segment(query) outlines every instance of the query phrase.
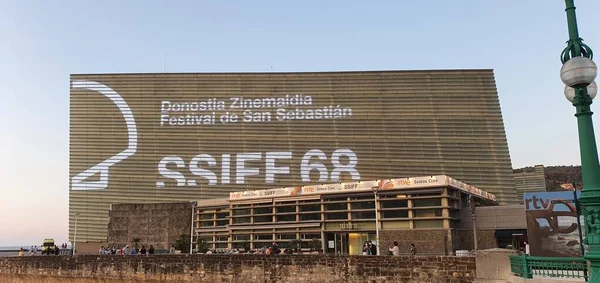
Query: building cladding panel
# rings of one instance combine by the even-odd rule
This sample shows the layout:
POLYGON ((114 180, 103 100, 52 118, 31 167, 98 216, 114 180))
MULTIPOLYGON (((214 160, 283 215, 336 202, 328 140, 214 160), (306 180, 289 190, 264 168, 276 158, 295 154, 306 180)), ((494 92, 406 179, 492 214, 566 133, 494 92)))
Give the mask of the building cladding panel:
POLYGON ((542 192, 546 191, 546 182, 545 169, 543 165, 535 165, 533 172, 523 172, 514 174, 515 181, 515 185, 517 192, 518 199, 517 200, 519 204, 524 204, 524 199, 523 195, 526 193, 535 192, 542 192))
POLYGON ((286 73, 85 74, 71 75, 70 115, 70 234, 72 240, 76 217, 78 222, 77 239, 83 241, 106 241, 109 205, 116 203, 172 202, 224 197, 234 191, 305 185, 310 184, 394 178, 429 175, 449 175, 495 194, 500 204, 517 203, 508 145, 492 70, 434 70, 430 71, 382 71, 360 72, 286 73), (231 104, 240 96, 245 102, 241 108, 231 104))

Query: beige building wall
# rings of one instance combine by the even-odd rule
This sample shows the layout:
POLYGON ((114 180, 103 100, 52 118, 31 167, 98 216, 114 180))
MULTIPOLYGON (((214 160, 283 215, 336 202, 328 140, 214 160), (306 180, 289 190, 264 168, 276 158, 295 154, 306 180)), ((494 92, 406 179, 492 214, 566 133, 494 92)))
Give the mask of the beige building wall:
MULTIPOLYGON (((487 230, 504 229, 527 229, 525 210, 522 205, 511 205, 507 206, 484 206, 476 208, 476 225, 477 229, 487 230)), ((472 230, 472 222, 471 213, 468 209, 461 211, 461 229, 468 229, 472 230)))
POLYGON ((516 173, 514 174, 516 190, 517 190, 518 202, 519 204, 523 205, 523 194, 530 192, 542 192, 546 191, 546 184, 545 169, 543 165, 536 165, 534 168, 534 172, 528 172, 516 173))
POLYGON ((286 187, 314 184, 434 175, 448 175, 494 194, 502 205, 517 202, 509 152, 493 70, 430 70, 426 71, 328 72, 324 73, 227 73, 85 74, 71 75, 70 111, 69 228, 72 240, 76 218, 78 223, 77 239, 83 241, 106 241, 110 205, 118 203, 152 203, 185 201, 225 197, 233 191, 286 187), (264 105, 263 99, 287 97, 286 95, 312 96, 310 104, 270 107, 264 105), (289 158, 279 153, 276 166, 289 168, 289 174, 278 173, 268 182, 266 152, 289 152, 289 158), (334 109, 338 109, 337 113, 310 119, 289 112, 334 109), (237 158, 247 153, 254 153, 244 166, 257 171, 244 169, 237 158), (232 100, 241 97, 251 102, 241 108, 233 107, 232 100), (198 106, 179 106, 175 112, 174 103, 190 104, 203 102, 206 110, 199 110, 198 106), (233 114, 238 115, 238 122, 224 123, 220 118, 233 114), (322 152, 323 158, 314 157, 302 161, 311 150, 322 152), (247 121, 243 122, 247 109, 258 116, 247 121), (313 163, 322 163, 321 169, 305 170, 313 163), (280 108, 290 119, 278 120, 280 108), (223 101, 224 108, 206 106, 217 105, 216 101, 223 101), (190 121, 203 122, 199 124, 186 124, 190 121), (132 135, 132 120, 136 126, 132 135), (334 171, 342 166, 347 169, 334 171))

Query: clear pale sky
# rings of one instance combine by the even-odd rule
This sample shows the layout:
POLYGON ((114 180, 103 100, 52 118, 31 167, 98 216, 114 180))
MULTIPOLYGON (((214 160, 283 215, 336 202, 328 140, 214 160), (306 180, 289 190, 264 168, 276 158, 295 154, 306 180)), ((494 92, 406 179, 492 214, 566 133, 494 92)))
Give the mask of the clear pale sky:
MULTIPOLYGON (((559 74, 561 65, 559 56, 568 38, 563 0, 507 0, 329 1, 150 1, 143 0, 51 1, 2 0, 0 7, 0 94, 2 101, 0 115, 0 146, 2 161, 0 171, 0 245, 39 245, 44 238, 53 237, 60 243, 67 240, 68 194, 69 73, 162 72, 164 60, 168 72, 258 72, 494 68, 513 166, 580 164, 574 108, 565 100, 559 74)), ((596 0, 576 0, 581 36, 600 55, 600 1, 596 0)), ((600 122, 598 106, 593 105, 597 133, 600 122)))

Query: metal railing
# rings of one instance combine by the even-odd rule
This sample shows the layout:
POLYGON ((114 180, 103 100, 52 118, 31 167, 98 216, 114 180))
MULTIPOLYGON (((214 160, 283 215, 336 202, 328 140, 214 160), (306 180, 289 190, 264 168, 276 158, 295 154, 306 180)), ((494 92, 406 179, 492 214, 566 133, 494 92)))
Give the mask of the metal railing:
POLYGON ((519 277, 528 278, 532 278, 535 276, 557 278, 584 278, 587 282, 588 276, 588 267, 587 262, 584 258, 576 257, 542 257, 523 255, 510 255, 511 272, 519 277))

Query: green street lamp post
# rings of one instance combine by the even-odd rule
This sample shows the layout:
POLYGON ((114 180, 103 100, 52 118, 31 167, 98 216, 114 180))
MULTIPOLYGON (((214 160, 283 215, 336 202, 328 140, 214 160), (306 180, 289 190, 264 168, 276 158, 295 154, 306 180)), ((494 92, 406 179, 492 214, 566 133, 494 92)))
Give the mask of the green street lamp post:
POLYGON ((583 187, 580 200, 584 210, 586 237, 583 242, 588 245, 588 251, 584 256, 591 264, 591 276, 588 282, 595 282, 600 283, 600 166, 592 119, 592 113, 590 107, 597 92, 597 86, 594 81, 597 74, 597 65, 592 61, 593 55, 591 48, 584 44, 578 32, 574 0, 565 0, 569 35, 569 40, 561 56, 562 66, 560 74, 562 80, 565 84, 565 96, 576 108, 576 114, 578 126, 581 162, 583 181, 583 187))

